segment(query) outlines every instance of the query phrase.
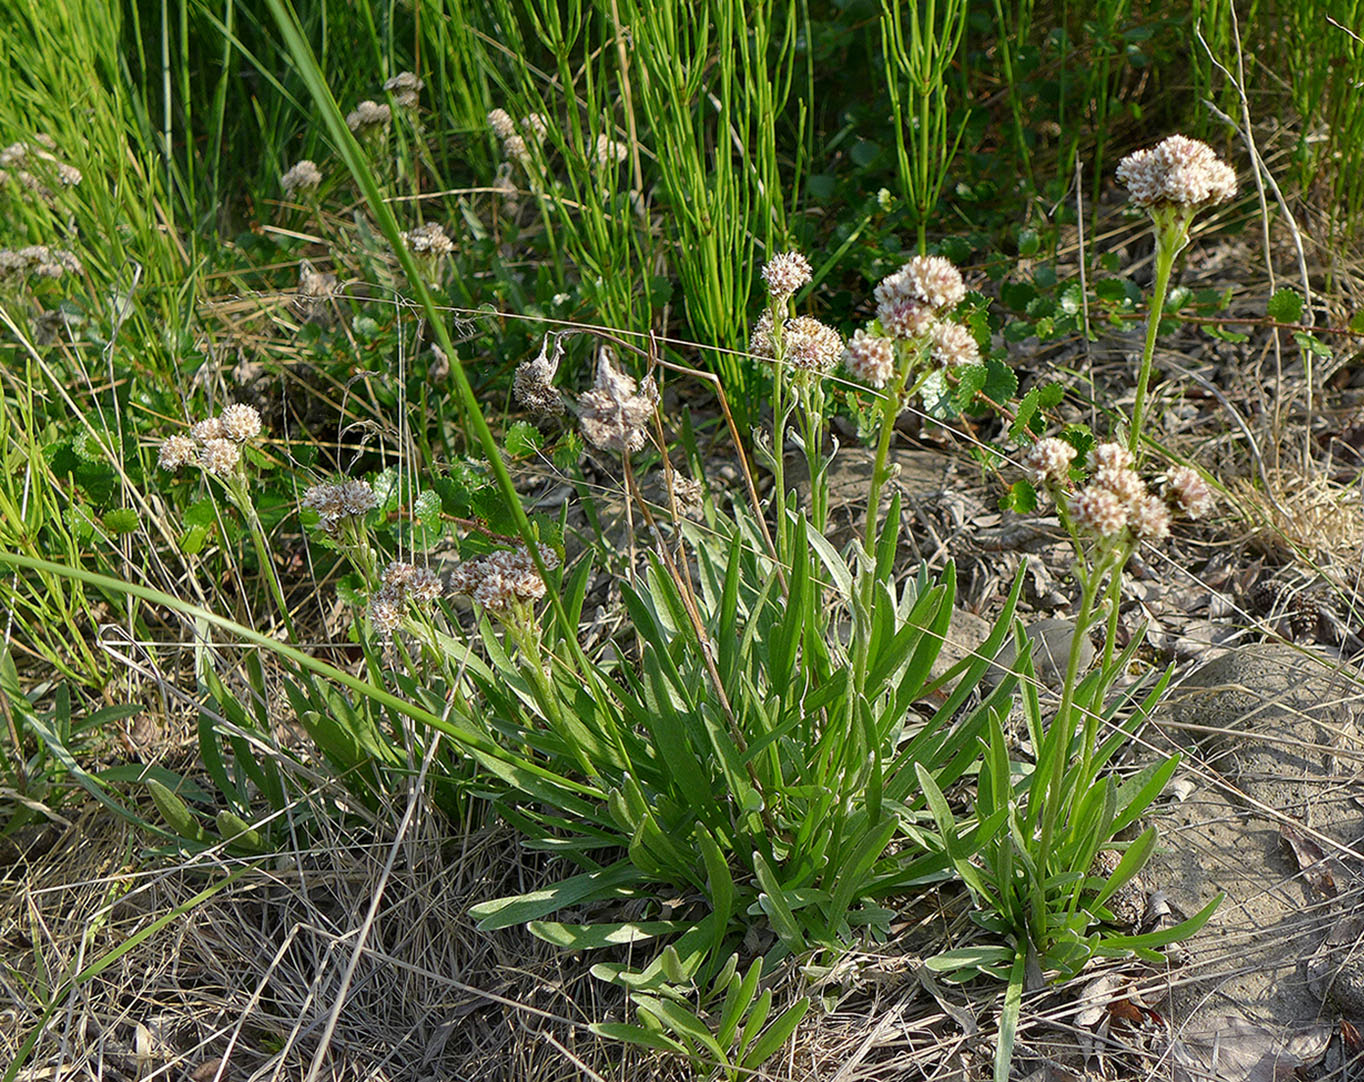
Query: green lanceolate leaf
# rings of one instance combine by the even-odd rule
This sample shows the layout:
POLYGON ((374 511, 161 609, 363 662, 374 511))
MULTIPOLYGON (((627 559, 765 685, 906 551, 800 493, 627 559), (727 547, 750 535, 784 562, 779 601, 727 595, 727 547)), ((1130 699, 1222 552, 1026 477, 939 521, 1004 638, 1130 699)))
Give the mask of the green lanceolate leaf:
POLYGON ((163 819, 180 838, 199 843, 206 842, 206 835, 202 826, 183 800, 165 785, 154 778, 148 778, 144 783, 163 819))
POLYGON ((1009 1072, 1021 1008, 1021 1004, 1026 967, 1026 955, 1020 950, 1013 963, 1001 1013, 994 1072, 994 1082, 1009 1082, 1009 1072))
POLYGON ((218 812, 215 822, 218 832, 230 849, 255 855, 264 855, 273 851, 258 831, 239 816, 229 810, 223 809, 218 812))
POLYGON ((638 871, 627 861, 621 861, 606 868, 572 877, 552 886, 518 895, 504 897, 475 905, 469 911, 481 931, 491 931, 529 922, 564 908, 626 895, 629 887, 638 881, 638 871))
POLYGON ((694 1012, 677 1002, 641 993, 632 993, 631 997, 638 1010, 647 1012, 663 1024, 665 1028, 704 1047, 721 1065, 728 1064, 728 1058, 709 1028, 694 1012))
POLYGON ((747 1015, 756 994, 762 971, 762 960, 758 957, 741 980, 736 973, 731 980, 721 1012, 720 1024, 717 1029, 717 1038, 724 1047, 728 1047, 732 1044, 740 1024, 747 1015))
POLYGON ((854 846, 850 847, 833 880, 834 892, 828 907, 827 914, 830 926, 837 928, 852 903, 867 888, 866 877, 889 843, 895 832, 898 822, 893 818, 887 818, 867 830, 854 846))
POLYGON ((805 1016, 811 1003, 807 997, 802 997, 780 1014, 771 1024, 744 1053, 740 1065, 747 1070, 755 1070, 778 1052, 805 1016))
POLYGON ((1111 828, 1111 835, 1117 835, 1138 818, 1162 792, 1182 759, 1176 754, 1160 763, 1151 765, 1121 784, 1117 792, 1117 813, 1111 828))
POLYGON ((638 1025, 606 1022, 590 1024, 588 1028, 593 1033, 607 1038, 655 1050, 687 1055, 688 1050, 687 1046, 663 1032, 638 1025))
POLYGON ((1108 935, 1101 938, 1100 944, 1109 954, 1113 951, 1129 951, 1139 953, 1156 949, 1187 938, 1197 932, 1205 925, 1224 898, 1224 893, 1220 893, 1195 915, 1173 926, 1153 932, 1134 935, 1108 935))
POLYGON ((1129 844, 1113 873, 1094 899, 1094 904, 1101 906, 1118 890, 1129 882, 1145 864, 1154 850, 1157 839, 1157 833, 1154 827, 1150 827, 1129 844))
POLYGON ((694 829, 694 837, 701 852, 706 871, 708 894, 715 920, 715 938, 711 947, 712 957, 718 958, 729 923, 734 911, 735 893, 733 878, 724 855, 714 838, 704 825, 698 822, 694 829))
POLYGON ((755 873, 762 891, 759 896, 759 904, 768 917, 774 930, 792 953, 801 953, 807 949, 803 934, 778 880, 762 854, 754 852, 755 873))

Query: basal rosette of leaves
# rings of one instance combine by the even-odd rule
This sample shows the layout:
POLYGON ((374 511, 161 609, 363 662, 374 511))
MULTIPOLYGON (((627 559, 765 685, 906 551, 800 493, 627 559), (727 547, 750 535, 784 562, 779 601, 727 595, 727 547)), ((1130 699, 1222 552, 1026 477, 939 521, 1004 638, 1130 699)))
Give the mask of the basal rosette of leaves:
MULTIPOLYGON (((604 1024, 601 1032, 678 1052, 727 1071, 754 1067, 782 1041, 757 1043, 765 1014, 753 969, 740 976, 736 954, 750 928, 773 933, 759 973, 788 957, 838 951, 858 935, 887 936, 896 895, 950 875, 948 855, 930 840, 934 828, 922 794, 921 773, 949 787, 977 761, 992 711, 1006 710, 1012 681, 963 710, 1008 632, 1017 587, 989 642, 950 672, 961 679, 943 698, 927 696, 946 682, 928 678, 951 616, 955 582, 951 565, 937 581, 923 569, 897 593, 890 585, 897 526, 888 526, 877 547, 877 580, 865 685, 853 688, 843 646, 826 638, 828 604, 846 606, 855 582, 843 557, 793 514, 790 565, 781 568, 763 552, 755 523, 740 512, 736 520, 685 528, 698 559, 695 591, 656 557, 637 587, 622 590, 641 648, 638 664, 598 667, 589 680, 562 662, 552 643, 514 657, 484 622, 487 662, 467 663, 477 694, 466 706, 507 749, 525 748, 522 761, 497 767, 507 786, 497 805, 529 846, 563 856, 580 870, 530 892, 484 902, 472 911, 485 931, 524 923, 533 934, 564 948, 587 950, 633 945, 631 964, 612 959, 595 965, 593 975, 628 988, 640 1024, 604 1024), (620 900, 680 897, 684 902, 665 920, 652 900, 642 916, 623 917, 620 900), (568 908, 589 916, 582 924, 551 919, 568 908)), ((562 590, 572 612, 580 605, 585 572, 581 569, 562 590)), ((782 1040, 798 1018, 772 1021, 782 1040)))

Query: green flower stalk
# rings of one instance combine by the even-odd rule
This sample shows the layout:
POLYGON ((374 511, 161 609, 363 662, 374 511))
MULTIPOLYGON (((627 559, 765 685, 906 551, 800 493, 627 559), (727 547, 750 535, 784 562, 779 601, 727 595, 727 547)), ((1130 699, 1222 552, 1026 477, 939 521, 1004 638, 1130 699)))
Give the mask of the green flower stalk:
MULTIPOLYGON (((938 256, 916 256, 880 282, 873 293, 878 303, 876 319, 870 327, 856 332, 845 348, 842 359, 845 369, 857 380, 884 392, 877 406, 876 439, 863 536, 863 557, 853 598, 853 687, 861 688, 867 675, 868 647, 874 598, 877 533, 883 488, 890 475, 887 464, 896 418, 937 369, 980 360, 977 345, 967 330, 942 318, 965 298, 966 290, 959 271, 950 261, 938 256)), ((849 724, 851 711, 855 697, 849 697, 849 724)))
POLYGON ((269 541, 251 498, 248 480, 242 469, 242 447, 260 434, 263 426, 258 412, 253 406, 237 403, 226 406, 217 417, 206 418, 193 424, 188 434, 173 435, 164 440, 159 450, 158 463, 161 468, 173 472, 192 463, 199 465, 207 475, 214 477, 221 483, 229 501, 243 515, 263 575, 290 640, 298 641, 281 583, 269 549, 269 541))
POLYGON ((1144 413, 1156 338, 1175 258, 1188 243, 1190 222, 1199 210, 1229 201, 1237 192, 1235 172, 1206 144, 1180 135, 1172 135, 1153 148, 1140 150, 1122 159, 1116 171, 1117 180, 1128 188, 1132 203, 1146 210, 1151 219, 1155 243, 1155 278, 1127 447, 1135 456, 1139 451, 1144 413))
POLYGON ((794 415, 807 463, 811 495, 811 521, 817 532, 823 532, 827 524, 827 494, 823 479, 826 464, 821 455, 825 400, 823 379, 836 364, 845 347, 839 333, 813 317, 794 315, 793 295, 812 280, 809 262, 796 251, 775 255, 761 270, 769 295, 769 304, 752 331, 750 353, 773 360, 771 469, 774 473, 778 552, 786 553, 787 524, 784 455, 785 435, 794 415))

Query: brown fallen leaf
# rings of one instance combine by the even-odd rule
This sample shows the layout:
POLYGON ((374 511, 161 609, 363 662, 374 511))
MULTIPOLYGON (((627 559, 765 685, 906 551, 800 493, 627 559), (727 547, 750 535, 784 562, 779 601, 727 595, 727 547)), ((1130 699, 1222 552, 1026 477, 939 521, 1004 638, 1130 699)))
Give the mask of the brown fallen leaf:
POLYGON ((1334 856, 1328 856, 1317 842, 1288 821, 1280 824, 1280 837, 1292 850, 1297 865, 1305 880, 1317 893, 1326 898, 1333 898, 1339 893, 1334 874, 1340 867, 1334 856))
POLYGON ((1347 1020, 1341 1019, 1340 1024, 1342 1039, 1349 1050, 1352 1054, 1359 1052, 1364 1043, 1357 1028, 1347 1020))
POLYGON ((1299 1068, 1315 1064, 1325 1052, 1335 1028, 1325 1023, 1292 1030, 1262 1025, 1241 1016, 1215 1016, 1203 1020, 1196 1028, 1189 1026, 1171 1037, 1170 1051, 1174 1082, 1285 1082, 1299 1068))
POLYGON ((200 1064, 190 1075, 191 1082, 212 1082, 216 1078, 220 1078, 224 1082, 231 1077, 224 1068, 222 1057, 215 1057, 200 1064))

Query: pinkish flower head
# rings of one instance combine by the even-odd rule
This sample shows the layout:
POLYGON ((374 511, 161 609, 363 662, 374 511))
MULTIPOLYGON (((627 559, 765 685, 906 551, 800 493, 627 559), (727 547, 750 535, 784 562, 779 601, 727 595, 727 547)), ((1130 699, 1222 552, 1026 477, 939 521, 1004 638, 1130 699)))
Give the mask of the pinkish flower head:
POLYGON ((1075 457, 1075 449, 1069 442, 1053 437, 1049 437, 1037 441, 1022 458, 1021 464, 1034 484, 1042 484, 1046 483, 1063 484, 1068 480, 1070 465, 1075 457))
POLYGON ((1170 204, 1188 207, 1209 206, 1226 202, 1236 195, 1237 185, 1234 171, 1205 143, 1176 134, 1167 138, 1153 148, 1140 150, 1123 158, 1116 169, 1117 179, 1127 188, 1133 202, 1142 208, 1170 204))
POLYGON ((846 345, 842 359, 845 369, 856 379, 874 388, 883 388, 893 375, 895 364, 895 344, 892 339, 869 334, 859 328, 846 345))

